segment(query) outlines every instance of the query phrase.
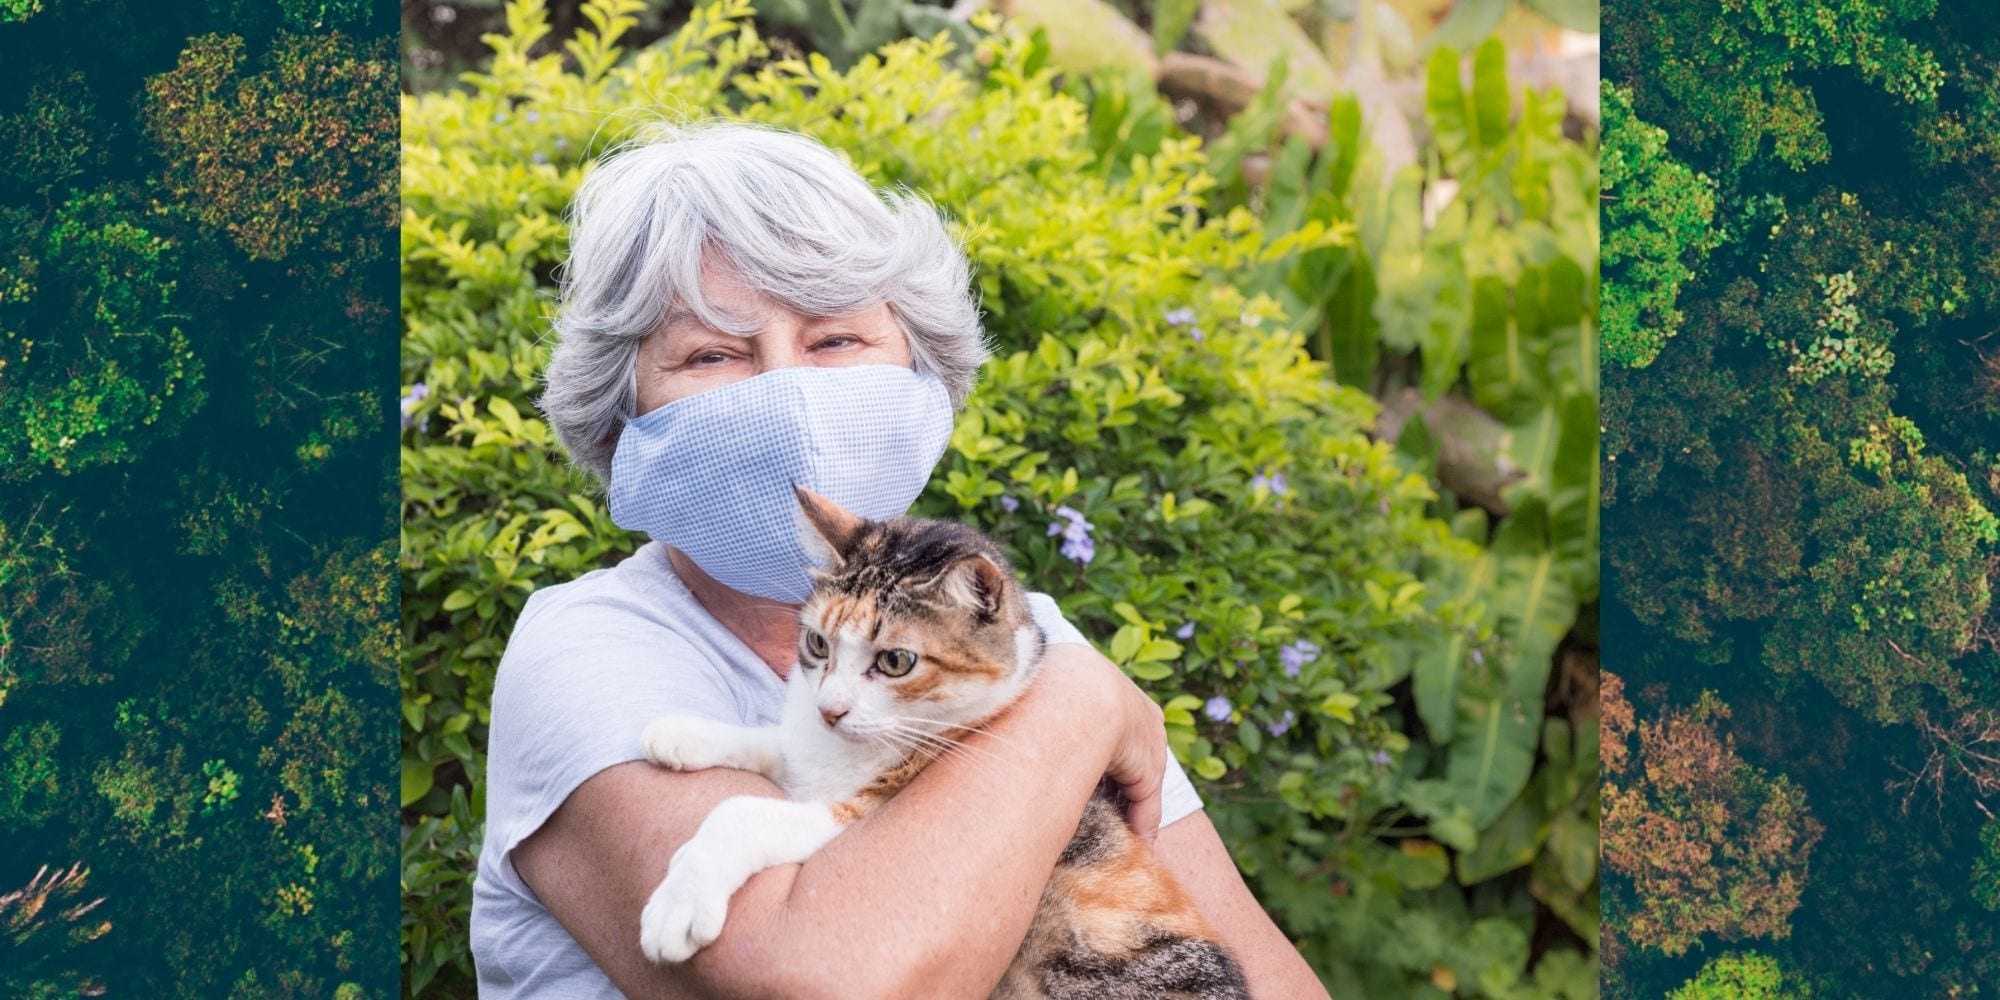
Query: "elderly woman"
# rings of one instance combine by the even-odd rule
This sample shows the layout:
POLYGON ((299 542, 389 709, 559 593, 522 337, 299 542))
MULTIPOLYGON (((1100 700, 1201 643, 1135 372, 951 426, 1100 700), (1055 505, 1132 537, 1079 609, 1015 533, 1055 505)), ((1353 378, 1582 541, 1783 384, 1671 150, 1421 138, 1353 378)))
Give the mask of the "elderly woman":
POLYGON ((652 539, 619 564, 533 594, 509 639, 492 698, 486 832, 474 894, 472 938, 482 997, 983 997, 995 986, 1028 929, 1037 899, 1095 786, 1107 774, 1125 788, 1135 829, 1156 833, 1155 847, 1242 962, 1259 996, 1324 996, 1313 974, 1252 898, 1166 746, 1160 710, 1037 594, 1030 599, 1050 643, 1044 667, 1024 698, 970 743, 987 752, 946 757, 805 862, 763 871, 733 896, 722 936, 684 965, 653 965, 640 952, 641 912, 675 852, 716 804, 735 795, 781 795, 765 778, 722 768, 681 774, 643 761, 641 730, 660 714, 693 714, 744 725, 775 725, 797 653, 797 614, 809 577, 791 518, 789 480, 841 479, 867 517, 898 515, 920 494, 986 354, 965 260, 934 208, 914 196, 883 197, 830 150, 800 135, 738 123, 668 129, 601 162, 577 196, 554 355, 541 405, 574 462, 607 481, 614 520, 652 539), (636 419, 668 406, 672 421, 636 419))

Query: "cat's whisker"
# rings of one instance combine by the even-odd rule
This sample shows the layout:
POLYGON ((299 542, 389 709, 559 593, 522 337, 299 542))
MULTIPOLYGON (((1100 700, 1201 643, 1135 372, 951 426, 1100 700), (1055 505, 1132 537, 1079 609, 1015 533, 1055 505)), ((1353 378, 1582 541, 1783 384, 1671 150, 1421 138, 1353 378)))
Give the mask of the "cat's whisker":
MULTIPOLYGON (((952 725, 948 729, 969 733, 981 733, 1013 749, 1023 749, 1019 743, 986 729, 960 725, 952 725)), ((926 734, 978 752, 998 756, 997 752, 990 748, 976 746, 965 743, 961 740, 925 730, 926 734)), ((891 718, 900 722, 921 722, 938 725, 915 717, 897 716, 891 718)))
POLYGON ((899 741, 898 745, 929 754, 933 760, 947 758, 961 759, 988 777, 995 777, 994 764, 1004 762, 1002 758, 982 748, 968 746, 930 733, 904 726, 899 726, 891 730, 899 741))
MULTIPOLYGON (((947 728, 970 734, 973 733, 982 734, 1000 743, 1019 749, 1019 743, 994 731, 978 726, 959 724, 951 724, 947 728)), ((891 717, 898 721, 923 723, 931 725, 941 725, 919 717, 903 716, 891 717)))
POLYGON ((1011 767, 1019 762, 1017 758, 1003 757, 985 749, 926 735, 919 738, 923 747, 936 759, 949 758, 963 760, 982 774, 991 777, 998 776, 998 767, 1004 765, 1011 767))

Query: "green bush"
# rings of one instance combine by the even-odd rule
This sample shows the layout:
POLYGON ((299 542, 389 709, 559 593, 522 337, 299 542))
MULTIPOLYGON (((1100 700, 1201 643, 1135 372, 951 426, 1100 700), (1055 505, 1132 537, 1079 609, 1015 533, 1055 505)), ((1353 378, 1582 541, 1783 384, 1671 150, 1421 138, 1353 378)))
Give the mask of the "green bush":
MULTIPOLYGON (((1534 904, 1524 891, 1474 904, 1449 878, 1453 858, 1520 793, 1544 729, 1530 722, 1520 753, 1507 723, 1504 772, 1453 764, 1419 732, 1408 689, 1414 662, 1510 657, 1517 639, 1487 625, 1476 583, 1442 593, 1432 582, 1493 572, 1479 548, 1427 513, 1438 495, 1411 462, 1369 436, 1378 405, 1307 354, 1302 326, 1277 296, 1244 291, 1251 276, 1352 247, 1368 230, 1311 222, 1268 228, 1249 209, 1209 203, 1216 182, 1197 139, 1158 133, 1136 150, 1105 107, 1055 85, 1043 40, 983 21, 970 69, 955 69, 947 38, 903 39, 839 72, 823 58, 771 59, 742 0, 705 4, 678 33, 636 53, 614 47, 640 4, 598 0, 585 8, 594 28, 553 51, 540 2, 512 3, 490 65, 462 91, 404 98, 403 271, 405 381, 403 615, 404 960, 411 992, 470 995, 465 925, 493 670, 528 593, 619 559, 638 542, 609 524, 597 487, 567 469, 532 401, 546 356, 552 268, 565 254, 563 212, 588 163, 663 103, 675 114, 719 114, 792 127, 829 143, 875 182, 919 188, 951 215, 976 267, 989 331, 1000 346, 917 513, 965 520, 1001 540, 1032 587, 1053 593, 1076 623, 1165 706, 1171 739, 1259 896, 1338 995, 1404 995, 1445 983, 1464 996, 1584 995, 1596 972, 1576 951, 1560 951, 1525 982, 1534 904), (1097 549, 1087 564, 1065 557, 1047 527, 1064 504, 1090 520, 1097 549)), ((1531 787, 1537 802, 1570 803, 1596 754, 1555 720, 1547 733, 1552 775, 1531 787)), ((1546 501, 1512 531, 1506 572, 1548 562, 1546 501)), ((1466 688, 1471 718, 1498 720, 1515 696, 1466 688)), ((1557 440, 1559 407, 1522 406, 1524 418, 1557 440)), ((1545 663, 1554 640, 1528 639, 1545 663)))
POLYGON ((129 460, 155 442, 172 436, 202 403, 201 364, 181 326, 185 315, 177 287, 183 259, 174 241, 152 228, 129 190, 73 194, 45 225, 26 209, 0 208, 0 458, 0 480, 20 481, 44 470, 66 473, 129 460))
POLYGON ((1681 323, 1681 315, 1674 305, 1681 286, 1694 277, 1693 265, 1720 241, 1721 234, 1711 226, 1716 206, 1712 181, 1675 160, 1667 150, 1667 134, 1634 115, 1628 92, 1607 82, 1601 86, 1605 142, 1602 156, 1606 279, 1602 321, 1605 360, 1639 368, 1651 362, 1681 323))

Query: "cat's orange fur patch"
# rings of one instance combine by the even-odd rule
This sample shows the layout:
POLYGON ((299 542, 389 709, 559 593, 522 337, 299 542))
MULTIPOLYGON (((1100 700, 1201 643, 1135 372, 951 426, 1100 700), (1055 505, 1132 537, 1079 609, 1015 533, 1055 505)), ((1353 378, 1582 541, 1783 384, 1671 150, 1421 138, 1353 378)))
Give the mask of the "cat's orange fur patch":
POLYGON ((1072 914, 1071 927, 1098 951, 1107 954, 1124 954, 1143 945, 1146 933, 1165 931, 1182 937, 1215 939, 1191 897, 1163 868, 1143 845, 1127 837, 1114 856, 1081 868, 1056 870, 1049 890, 1067 898, 1072 914))

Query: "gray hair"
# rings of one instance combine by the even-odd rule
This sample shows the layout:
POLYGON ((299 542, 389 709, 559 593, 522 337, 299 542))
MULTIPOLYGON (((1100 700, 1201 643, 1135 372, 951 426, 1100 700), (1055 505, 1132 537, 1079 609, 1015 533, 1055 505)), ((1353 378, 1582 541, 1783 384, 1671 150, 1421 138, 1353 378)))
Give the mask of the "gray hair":
POLYGON ((635 363, 640 343, 661 328, 670 306, 686 308, 715 330, 748 337, 758 330, 753 319, 725 314, 706 299, 699 279, 704 259, 726 266, 746 286, 804 316, 843 316, 885 303, 908 338, 915 368, 943 380, 955 406, 962 406, 988 353, 965 254, 937 208, 908 189, 880 193, 833 151, 810 137, 775 127, 737 121, 656 126, 599 161, 581 185, 570 208, 570 251, 562 270, 555 346, 539 405, 574 463, 607 480, 618 435, 637 406, 635 363))

